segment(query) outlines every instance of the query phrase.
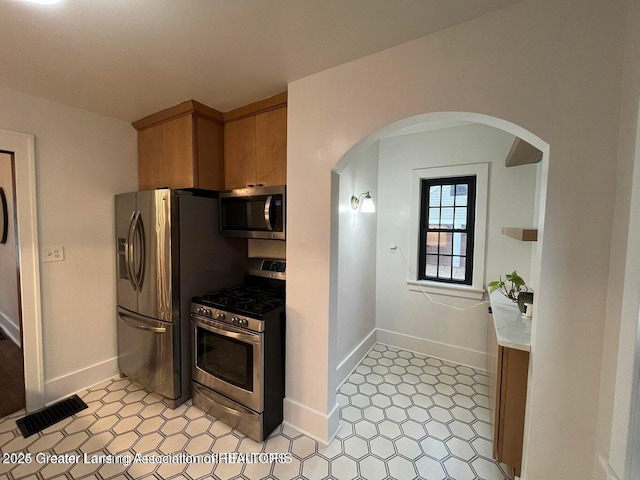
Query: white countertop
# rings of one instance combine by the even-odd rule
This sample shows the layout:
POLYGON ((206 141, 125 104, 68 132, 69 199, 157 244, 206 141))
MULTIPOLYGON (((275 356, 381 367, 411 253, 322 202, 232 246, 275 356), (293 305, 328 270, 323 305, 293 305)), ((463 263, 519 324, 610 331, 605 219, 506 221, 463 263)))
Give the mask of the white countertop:
POLYGON ((529 352, 531 351, 531 319, 523 317, 518 309, 518 305, 507 298, 501 293, 496 291, 490 295, 490 300, 495 328, 499 345, 529 352))

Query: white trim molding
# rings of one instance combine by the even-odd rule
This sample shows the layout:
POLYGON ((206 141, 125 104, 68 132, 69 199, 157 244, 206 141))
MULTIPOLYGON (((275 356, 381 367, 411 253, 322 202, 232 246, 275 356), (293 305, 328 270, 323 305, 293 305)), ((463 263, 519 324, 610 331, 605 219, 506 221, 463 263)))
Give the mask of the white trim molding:
POLYGON ((447 361, 479 370, 486 371, 486 364, 487 354, 483 352, 415 337, 378 328, 376 338, 379 343, 417 353, 434 358, 447 361))
POLYGON ((367 355, 376 342, 376 329, 374 328, 347 356, 346 358, 341 361, 337 367, 337 374, 338 386, 336 390, 343 384, 353 371, 367 355))
POLYGON ((338 432, 339 428, 339 420, 340 406, 337 402, 328 414, 323 413, 285 397, 284 404, 284 423, 306 435, 323 445, 328 445, 338 432))
POLYGON ((611 466, 605 458, 601 456, 599 456, 599 460, 603 470, 606 475, 606 480, 619 480, 619 478, 611 466))
POLYGON ((20 270, 20 283, 23 343, 26 410, 30 412, 45 406, 44 364, 43 356, 39 258, 39 250, 37 216, 35 157, 35 141, 33 135, 0 129, 0 150, 14 155, 16 198, 16 216, 20 270))
POLYGON ((21 336, 19 324, 18 325, 10 318, 2 312, 0 312, 0 329, 19 347, 21 347, 21 336))
POLYGON ((49 404, 94 385, 118 375, 118 358, 115 357, 110 359, 77 371, 57 377, 46 382, 46 403, 49 404))

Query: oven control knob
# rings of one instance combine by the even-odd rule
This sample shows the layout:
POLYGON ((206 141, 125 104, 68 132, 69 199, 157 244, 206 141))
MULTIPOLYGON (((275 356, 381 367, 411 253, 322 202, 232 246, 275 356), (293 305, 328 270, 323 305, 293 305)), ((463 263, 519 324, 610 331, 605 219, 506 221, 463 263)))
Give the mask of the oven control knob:
POLYGON ((224 320, 226 316, 223 312, 219 312, 216 316, 217 319, 220 320, 224 320))
POLYGON ((245 327, 247 323, 246 319, 245 319, 238 317, 234 317, 233 321, 234 325, 245 327))
POLYGON ((206 308, 204 310, 204 314, 209 317, 211 317, 212 313, 212 311, 210 309, 206 308))
POLYGON ((248 320, 246 319, 241 319, 241 326, 246 327, 248 326, 248 320))
POLYGON ((198 307, 196 312, 201 315, 204 313, 204 308, 202 307, 198 307))

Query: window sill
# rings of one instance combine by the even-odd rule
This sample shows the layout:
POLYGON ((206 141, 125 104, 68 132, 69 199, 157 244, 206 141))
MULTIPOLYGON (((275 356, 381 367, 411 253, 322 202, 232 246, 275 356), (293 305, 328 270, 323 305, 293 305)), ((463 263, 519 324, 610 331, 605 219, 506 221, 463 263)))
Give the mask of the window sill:
POLYGON ((408 290, 457 297, 478 300, 483 300, 485 289, 479 289, 464 285, 446 284, 435 282, 425 281, 407 280, 408 290))

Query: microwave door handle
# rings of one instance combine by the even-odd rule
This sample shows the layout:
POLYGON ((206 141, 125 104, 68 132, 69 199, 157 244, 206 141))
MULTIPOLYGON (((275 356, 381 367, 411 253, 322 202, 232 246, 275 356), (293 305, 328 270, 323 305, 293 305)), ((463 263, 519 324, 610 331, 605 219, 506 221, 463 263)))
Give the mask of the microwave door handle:
POLYGON ((138 291, 142 290, 144 280, 146 264, 146 241, 145 237, 143 221, 142 222, 141 212, 138 212, 136 224, 136 230, 137 230, 140 243, 140 261, 139 268, 137 272, 137 276, 138 291))
POLYGON ((137 291, 137 286, 134 279, 133 270, 133 256, 134 252, 133 237, 133 233, 135 222, 137 212, 134 211, 131 217, 129 226, 129 230, 127 235, 126 248, 125 252, 126 252, 125 262, 127 271, 128 278, 131 284, 134 291, 137 291))
POLYGON ((274 229, 273 228, 270 216, 271 209, 272 197, 270 194, 266 199, 264 209, 264 215, 265 221, 268 231, 272 231, 274 229))

